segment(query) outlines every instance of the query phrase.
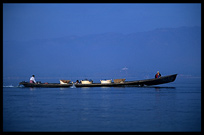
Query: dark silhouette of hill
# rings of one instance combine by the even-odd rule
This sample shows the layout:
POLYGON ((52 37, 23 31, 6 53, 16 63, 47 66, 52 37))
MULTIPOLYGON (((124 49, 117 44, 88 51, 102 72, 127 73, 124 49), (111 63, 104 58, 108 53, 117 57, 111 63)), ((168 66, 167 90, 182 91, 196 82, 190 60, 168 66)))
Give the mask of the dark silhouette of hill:
POLYGON ((174 73, 192 75, 200 75, 201 71, 201 27, 180 27, 178 28, 162 28, 144 32, 138 32, 129 34, 111 33, 107 33, 83 36, 70 36, 52 39, 46 39, 27 41, 4 41, 3 49, 4 55, 3 55, 5 75, 31 74, 34 72, 39 74, 53 76, 62 75, 95 76, 110 76, 125 75, 120 71, 125 66, 129 69, 125 72, 127 76, 135 76, 154 75, 157 70, 164 74, 169 74, 174 73))

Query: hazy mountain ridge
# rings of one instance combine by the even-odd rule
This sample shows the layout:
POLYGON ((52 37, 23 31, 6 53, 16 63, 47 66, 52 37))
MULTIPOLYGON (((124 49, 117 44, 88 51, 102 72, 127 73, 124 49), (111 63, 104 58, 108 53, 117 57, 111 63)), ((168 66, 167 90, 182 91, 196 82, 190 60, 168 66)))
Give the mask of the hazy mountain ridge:
POLYGON ((201 65, 200 61, 201 51, 201 27, 181 27, 179 28, 161 28, 150 31, 127 34, 115 33, 107 33, 83 36, 69 36, 60 38, 35 40, 23 42, 24 41, 4 41, 3 49, 4 55, 4 74, 7 75, 17 74, 23 72, 26 74, 32 72, 27 69, 32 69, 33 72, 37 72, 43 74, 50 74, 51 71, 53 75, 62 74, 79 74, 81 75, 101 73, 112 73, 117 74, 123 66, 128 66, 128 75, 137 75, 143 72, 145 74, 154 72, 160 70, 166 73, 199 74, 201 65), (16 74, 14 71, 10 71, 14 65, 16 68, 16 74), (21 67, 15 65, 22 65, 21 67), (82 66, 79 66, 79 62, 82 66))

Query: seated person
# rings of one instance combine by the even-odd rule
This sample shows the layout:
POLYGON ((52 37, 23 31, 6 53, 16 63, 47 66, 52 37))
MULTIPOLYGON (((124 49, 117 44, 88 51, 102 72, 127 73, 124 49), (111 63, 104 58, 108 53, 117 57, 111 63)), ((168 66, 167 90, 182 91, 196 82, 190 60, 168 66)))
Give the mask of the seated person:
POLYGON ((160 72, 158 70, 157 73, 155 76, 155 78, 160 78, 161 76, 160 72))
POLYGON ((36 83, 35 78, 35 76, 33 74, 32 77, 30 79, 30 83, 36 83))
POLYGON ((79 84, 80 83, 79 80, 78 81, 77 79, 75 84, 79 84))

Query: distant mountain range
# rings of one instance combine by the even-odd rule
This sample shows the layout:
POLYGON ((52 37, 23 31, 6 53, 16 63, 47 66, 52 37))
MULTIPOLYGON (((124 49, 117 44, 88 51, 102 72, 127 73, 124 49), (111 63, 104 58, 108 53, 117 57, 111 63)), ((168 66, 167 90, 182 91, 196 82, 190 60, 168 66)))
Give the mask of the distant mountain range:
POLYGON ((70 36, 59 38, 28 41, 3 41, 3 58, 4 76, 10 76, 29 75, 33 73, 40 74, 43 76, 55 76, 59 75, 64 76, 120 76, 125 76, 129 77, 134 76, 142 77, 147 76, 153 76, 157 70, 164 74, 171 74, 175 73, 199 76, 201 72, 201 27, 181 27, 177 28, 162 28, 144 32, 138 32, 129 34, 111 33, 107 33, 83 36, 70 36), (125 67, 129 68, 125 72, 121 69, 125 67))

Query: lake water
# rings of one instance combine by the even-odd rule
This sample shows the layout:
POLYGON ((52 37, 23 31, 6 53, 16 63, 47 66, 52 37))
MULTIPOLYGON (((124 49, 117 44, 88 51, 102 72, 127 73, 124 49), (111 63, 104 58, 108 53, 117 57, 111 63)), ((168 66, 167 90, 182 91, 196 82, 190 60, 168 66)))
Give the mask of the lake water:
POLYGON ((3 88, 3 131, 134 131, 148 132, 151 131, 182 131, 186 132, 190 131, 201 132, 201 78, 183 78, 178 76, 175 82, 167 84, 161 85, 158 87, 136 87, 114 88, 36 88, 26 88, 16 87, 7 83, 3 88))

